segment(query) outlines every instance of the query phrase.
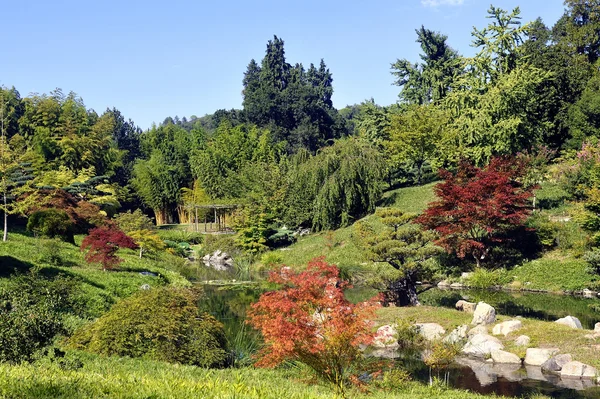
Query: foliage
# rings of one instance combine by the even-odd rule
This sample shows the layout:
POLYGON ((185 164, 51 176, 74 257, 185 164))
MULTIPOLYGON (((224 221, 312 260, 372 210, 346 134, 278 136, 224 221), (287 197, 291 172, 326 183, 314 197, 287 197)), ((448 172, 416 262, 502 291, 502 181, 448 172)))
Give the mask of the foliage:
POLYGON ((585 253, 583 259, 588 263, 590 272, 596 274, 600 274, 600 249, 598 248, 593 248, 593 249, 585 253))
POLYGON ((211 316, 198 310, 199 292, 188 289, 162 288, 141 292, 114 305, 110 311, 91 324, 83 327, 72 336, 70 342, 72 346, 100 354, 136 357, 145 357, 156 360, 207 367, 222 367, 226 359, 225 338, 222 325, 211 316))
POLYGON ((505 269, 488 270, 481 268, 477 268, 470 275, 466 280, 466 284, 470 287, 482 289, 486 289, 500 287, 504 286, 508 284, 512 281, 512 278, 505 269))
POLYGON ((353 138, 336 141, 331 147, 325 148, 315 156, 302 160, 298 154, 296 166, 292 166, 289 175, 290 186, 286 198, 291 207, 286 211, 284 220, 289 226, 311 225, 316 230, 326 230, 347 226, 357 219, 373 211, 381 193, 382 170, 380 157, 374 148, 353 138))
POLYGON ((75 305, 73 301, 75 287, 72 281, 61 278, 51 281, 47 280, 40 276, 30 274, 14 277, 0 289, 0 360, 17 363, 30 360, 37 350, 51 343, 56 335, 65 331, 62 314, 72 309, 75 305))
POLYGON ((549 209, 558 207, 562 205, 571 198, 571 195, 563 188, 561 184, 552 182, 542 182, 539 189, 535 190, 535 195, 537 202, 539 208, 544 209, 549 209))
POLYGON ((307 365, 326 381, 335 385, 337 392, 343 394, 345 386, 349 380, 352 367, 357 364, 362 356, 359 346, 370 343, 373 339, 370 321, 377 306, 376 299, 355 305, 347 301, 344 297, 343 290, 347 284, 339 279, 339 271, 335 266, 327 264, 320 258, 309 263, 305 271, 296 273, 287 268, 282 268, 279 272, 271 274, 270 282, 282 285, 279 290, 263 294, 248 314, 248 323, 260 330, 265 340, 265 347, 261 352, 258 365, 269 367, 276 366, 286 360, 295 360, 307 365))
POLYGON ((165 244, 161 238, 152 230, 143 229, 141 230, 136 230, 129 232, 129 237, 131 237, 139 248, 139 257, 141 258, 145 252, 157 252, 165 249, 165 244))
POLYGON ((411 223, 415 216, 410 214, 406 214, 396 208, 381 208, 376 211, 376 215, 381 219, 381 223, 387 228, 379 234, 375 232, 373 226, 366 222, 360 222, 355 225, 354 233, 358 243, 365 253, 368 259, 374 262, 388 263, 394 270, 389 270, 382 273, 377 278, 384 283, 386 292, 385 299, 386 304, 392 303, 398 306, 414 305, 418 303, 416 292, 416 283, 418 279, 425 276, 431 259, 441 251, 432 243, 436 236, 433 232, 421 230, 417 225, 411 223))
POLYGON ((524 175, 526 166, 519 160, 507 158, 494 158, 485 169, 477 168, 465 162, 461 163, 456 174, 441 170, 440 175, 445 181, 436 185, 436 193, 439 200, 429 205, 429 208, 415 221, 426 228, 435 230, 441 237, 435 242, 451 253, 457 254, 461 258, 471 255, 478 265, 484 260, 493 246, 507 241, 511 231, 524 224, 530 212, 529 199, 532 195, 532 188, 524 186, 517 180, 524 175))
POLYGON ((123 260, 116 256, 117 249, 121 248, 137 249, 139 247, 132 238, 128 236, 116 227, 98 227, 91 230, 89 235, 85 237, 81 244, 81 251, 87 251, 85 257, 86 261, 92 263, 100 263, 105 271, 113 268, 123 260))
POLYGON ((67 213, 63 210, 50 208, 51 209, 40 210, 33 213, 29 216, 27 224, 27 230, 48 238, 59 237, 65 241, 72 243, 74 243, 73 233, 74 227, 67 213))
POLYGON ((151 219, 143 213, 139 208, 134 211, 128 210, 127 212, 121 213, 114 216, 114 219, 117 225, 123 232, 127 233, 138 230, 151 230, 156 229, 151 219))
POLYGON ((202 233, 198 232, 193 232, 182 230, 176 230, 161 229, 154 231, 162 240, 167 241, 182 242, 186 242, 190 244, 201 244, 206 236, 202 233))

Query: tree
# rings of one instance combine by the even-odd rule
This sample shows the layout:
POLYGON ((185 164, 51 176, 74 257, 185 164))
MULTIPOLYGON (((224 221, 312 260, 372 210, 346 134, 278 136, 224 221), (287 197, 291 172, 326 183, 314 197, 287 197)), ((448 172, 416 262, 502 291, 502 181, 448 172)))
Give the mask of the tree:
POLYGON ((566 11, 564 15, 557 24, 561 29, 562 40, 568 45, 564 47, 564 51, 575 52, 586 56, 590 64, 594 64, 600 56, 600 3, 596 0, 565 0, 566 11))
POLYGON ((399 95, 401 102, 420 105, 438 101, 445 97, 450 88, 453 81, 460 72, 460 64, 457 52, 447 45, 447 36, 422 27, 416 31, 417 35, 417 41, 420 45, 422 50, 420 57, 423 62, 422 64, 417 63, 413 64, 405 59, 399 59, 392 66, 392 73, 397 79, 395 84, 403 88, 399 95))
POLYGON ((80 250, 87 251, 85 255, 85 261, 92 263, 98 263, 102 265, 104 271, 112 269, 124 260, 116 256, 116 252, 121 248, 137 249, 138 246, 131 237, 128 236, 119 229, 113 226, 109 227, 102 226, 92 229, 82 242, 80 250))
POLYGON ((371 344, 373 338, 372 321, 378 306, 377 298, 354 305, 344 298, 344 290, 348 284, 339 278, 339 271, 336 266, 325 263, 322 259, 315 259, 309 263, 305 271, 297 273, 285 267, 270 276, 270 281, 281 286, 278 290, 262 294, 248 314, 248 323, 262 332, 265 342, 265 348, 259 353, 260 359, 257 365, 264 367, 274 367, 287 360, 294 360, 304 363, 326 381, 335 385, 336 393, 344 396, 344 389, 349 380, 352 370, 363 356, 359 346, 371 344))
POLYGON ((441 251, 432 243, 436 236, 434 232, 421 230, 416 224, 410 223, 416 215, 404 214, 401 210, 392 208, 385 208, 376 210, 376 215, 385 227, 384 231, 378 234, 369 222, 361 221, 355 224, 353 235, 357 240, 359 246, 371 261, 389 264, 394 270, 385 269, 379 272, 375 282, 378 287, 382 283, 385 292, 384 305, 393 304, 397 306, 417 305, 418 301, 416 284, 419 279, 425 276, 431 259, 441 251))
POLYGON ((533 187, 525 187, 520 180, 526 174, 526 165, 521 160, 505 157, 495 157, 486 168, 478 168, 465 161, 461 162, 455 175, 445 170, 440 171, 440 177, 445 180, 436 186, 435 190, 438 200, 432 203, 415 221, 427 229, 435 230, 441 237, 434 242, 450 253, 454 253, 460 258, 464 258, 468 255, 472 256, 478 268, 493 246, 510 240, 510 232, 523 225, 531 211, 530 199, 533 195, 533 187))
POLYGON ((139 248, 139 258, 141 259, 144 253, 149 252, 157 252, 161 250, 165 249, 166 246, 162 239, 152 230, 146 229, 139 229, 129 232, 128 234, 134 241, 139 248))

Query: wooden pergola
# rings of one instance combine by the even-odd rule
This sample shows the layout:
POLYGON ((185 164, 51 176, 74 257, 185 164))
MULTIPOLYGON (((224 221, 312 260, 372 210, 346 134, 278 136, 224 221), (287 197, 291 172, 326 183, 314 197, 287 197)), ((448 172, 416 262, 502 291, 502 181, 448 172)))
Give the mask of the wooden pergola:
POLYGON ((214 216, 214 218, 210 223, 210 231, 222 232, 227 230, 226 219, 226 215, 239 206, 236 204, 208 204, 204 205, 189 205, 185 207, 192 211, 193 211, 193 230, 197 232, 201 230, 199 224, 198 209, 207 210, 204 214, 204 232, 208 232, 208 216, 211 212, 214 216), (216 229, 215 231, 213 228, 213 222, 216 229))

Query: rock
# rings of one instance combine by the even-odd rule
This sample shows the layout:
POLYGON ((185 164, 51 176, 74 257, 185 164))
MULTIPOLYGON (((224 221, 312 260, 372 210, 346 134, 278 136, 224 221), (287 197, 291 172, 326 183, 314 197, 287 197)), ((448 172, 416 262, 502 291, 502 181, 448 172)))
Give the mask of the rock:
POLYGON ((561 378, 596 378, 597 370, 593 367, 577 361, 572 361, 563 365, 561 372, 560 371, 561 378))
POLYGON ((514 382, 520 381, 524 379, 524 374, 520 372, 521 368, 521 364, 503 364, 490 362, 471 358, 460 357, 455 360, 460 365, 468 367, 473 371, 481 386, 489 385, 497 381, 498 377, 501 377, 514 382))
POLYGON ((440 281, 437 285, 438 288, 446 288, 450 286, 450 282, 449 284, 447 280, 446 280, 442 280, 444 281, 440 281))
POLYGON ((542 373, 541 367, 537 366, 527 365, 525 365, 526 375, 527 375, 527 379, 539 381, 548 381, 548 379, 546 375, 542 373))
POLYGON ((446 332, 444 328, 438 324, 434 323, 418 323, 414 325, 418 328, 419 333, 428 341, 433 341, 438 339, 442 337, 446 332))
POLYGON ((500 350, 505 348, 500 341, 496 338, 492 336, 485 334, 474 334, 469 340, 465 346, 463 347, 462 352, 467 355, 477 357, 485 357, 491 354, 492 350, 500 350))
POLYGON ((144 284, 140 286, 140 289, 143 290, 150 290, 151 288, 152 287, 148 284, 144 284))
POLYGON ((459 326, 450 333, 443 341, 452 344, 458 343, 466 339, 467 337, 467 332, 468 326, 466 325, 462 325, 460 326, 459 326))
POLYGON ((465 288, 464 284, 457 282, 450 284, 450 288, 455 289, 463 289, 465 288))
POLYGON ((556 323, 568 326, 574 329, 582 329, 582 326, 580 321, 576 317, 570 316, 566 316, 566 317, 556 320, 555 323, 556 323))
POLYGON ((518 346, 529 346, 531 340, 529 336, 523 335, 520 336, 515 339, 515 344, 518 346))
POLYGON ((594 328, 594 332, 600 333, 600 322, 596 323, 594 328))
POLYGON ((500 350, 491 350, 491 358, 494 363, 511 364, 521 364, 521 359, 516 355, 512 353, 500 350))
POLYGON ((518 330, 523 327, 522 326, 522 322, 519 320, 512 320, 504 322, 498 324, 494 326, 493 331, 493 335, 501 335, 507 336, 508 334, 518 330))
POLYGON ((556 384, 557 386, 569 389, 576 390, 580 391, 588 389, 596 386, 593 379, 583 379, 565 378, 559 380, 556 384))
POLYGON ((233 258, 232 258, 226 253, 218 250, 211 254, 206 254, 202 259, 205 266, 210 267, 216 270, 221 271, 228 271, 232 269, 234 264, 233 258))
POLYGON ((395 349, 399 347, 398 341, 397 330, 395 326, 391 325, 385 325, 378 328, 373 341, 373 346, 377 348, 390 348, 395 349))
POLYGON ((482 325, 478 325, 468 331, 468 336, 470 337, 477 334, 487 334, 488 332, 488 330, 486 326, 482 325))
POLYGON ((490 305, 484 302, 479 302, 476 307, 471 325, 476 325, 481 324, 486 325, 494 323, 496 319, 496 313, 494 308, 490 305))
POLYGON ((477 304, 463 300, 458 300, 454 307, 458 310, 469 313, 474 313, 477 304))
POLYGON ((474 274, 471 272, 464 272, 461 274, 461 278, 464 279, 468 279, 474 274))
POLYGON ((593 298, 595 297, 597 293, 593 291, 588 289, 584 289, 582 292, 582 295, 586 298, 593 298))
POLYGON ((569 354, 562 354, 553 357, 549 359, 541 365, 542 371, 553 372, 557 372, 561 371, 564 365, 572 361, 572 356, 569 354))
POLYGON ((553 356, 560 351, 556 348, 527 348, 526 355, 524 363, 528 365, 535 366, 540 366, 553 356))

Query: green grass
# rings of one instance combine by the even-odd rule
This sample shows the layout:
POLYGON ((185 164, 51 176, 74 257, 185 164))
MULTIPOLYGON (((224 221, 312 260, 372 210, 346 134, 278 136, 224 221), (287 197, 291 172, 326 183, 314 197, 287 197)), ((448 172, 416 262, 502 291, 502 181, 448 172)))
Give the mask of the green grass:
POLYGON ((400 208, 403 212, 412 213, 421 213, 426 208, 428 204, 436 199, 433 189, 437 182, 433 182, 422 186, 405 187, 398 189, 389 191, 384 194, 378 205, 380 206, 400 208))
POLYGON ((574 290, 580 290, 586 288, 591 288, 598 283, 597 277, 588 272, 586 262, 581 259, 575 259, 569 256, 564 255, 558 251, 554 251, 545 254, 542 258, 527 262, 511 270, 509 274, 514 277, 514 281, 509 286, 513 288, 539 289, 551 291, 574 290))
MULTIPOLYGON (((560 353, 573 355, 573 359, 600 368, 600 346, 593 340, 585 338, 585 334, 590 334, 591 330, 576 330, 553 322, 522 318, 523 328, 506 336, 496 336, 505 344, 506 350, 515 353, 521 357, 525 356, 525 348, 519 348, 514 345, 514 339, 520 335, 528 335, 531 339, 530 347, 551 347, 560 349, 560 353)), ((382 325, 394 323, 397 319, 407 319, 417 323, 437 323, 444 327, 448 333, 458 326, 464 324, 470 325, 473 316, 467 313, 445 308, 426 306, 393 308, 384 308, 379 310, 378 322, 382 325)), ((497 314, 497 322, 501 322, 513 319, 514 318, 497 314)), ((491 335, 493 326, 488 326, 488 330, 491 335)))
POLYGON ((84 259, 84 253, 79 250, 79 246, 84 236, 75 236, 76 245, 59 242, 59 253, 62 260, 60 265, 47 264, 43 259, 44 248, 41 240, 21 232, 11 232, 7 242, 0 242, 0 287, 13 273, 24 273, 32 271, 48 277, 61 276, 72 277, 82 282, 81 289, 88 305, 97 308, 89 310, 91 315, 97 316, 118 299, 126 297, 139 290, 142 285, 158 286, 168 284, 180 286, 187 286, 191 284, 172 267, 179 262, 176 258, 166 253, 156 258, 145 258, 139 259, 137 251, 127 250, 120 250, 117 255, 124 260, 115 271, 103 271, 100 265, 88 264, 84 259), (143 270, 155 273, 158 277, 139 275, 143 270))
MULTIPOLYGON (((250 368, 215 370, 210 370, 189 366, 174 365, 146 360, 110 357, 101 357, 80 352, 68 353, 67 358, 74 356, 83 362, 83 367, 75 370, 63 370, 56 363, 26 364, 15 366, 0 363, 0 397, 7 398, 183 398, 223 399, 228 398, 285 399, 330 399, 334 397, 331 389, 309 378, 305 372, 296 368, 268 370, 250 368)), ((348 396, 352 398, 392 399, 423 399, 427 398, 464 399, 484 398, 484 396, 437 386, 430 387, 408 381, 401 390, 387 391, 376 391, 369 394, 351 391, 348 396)))

